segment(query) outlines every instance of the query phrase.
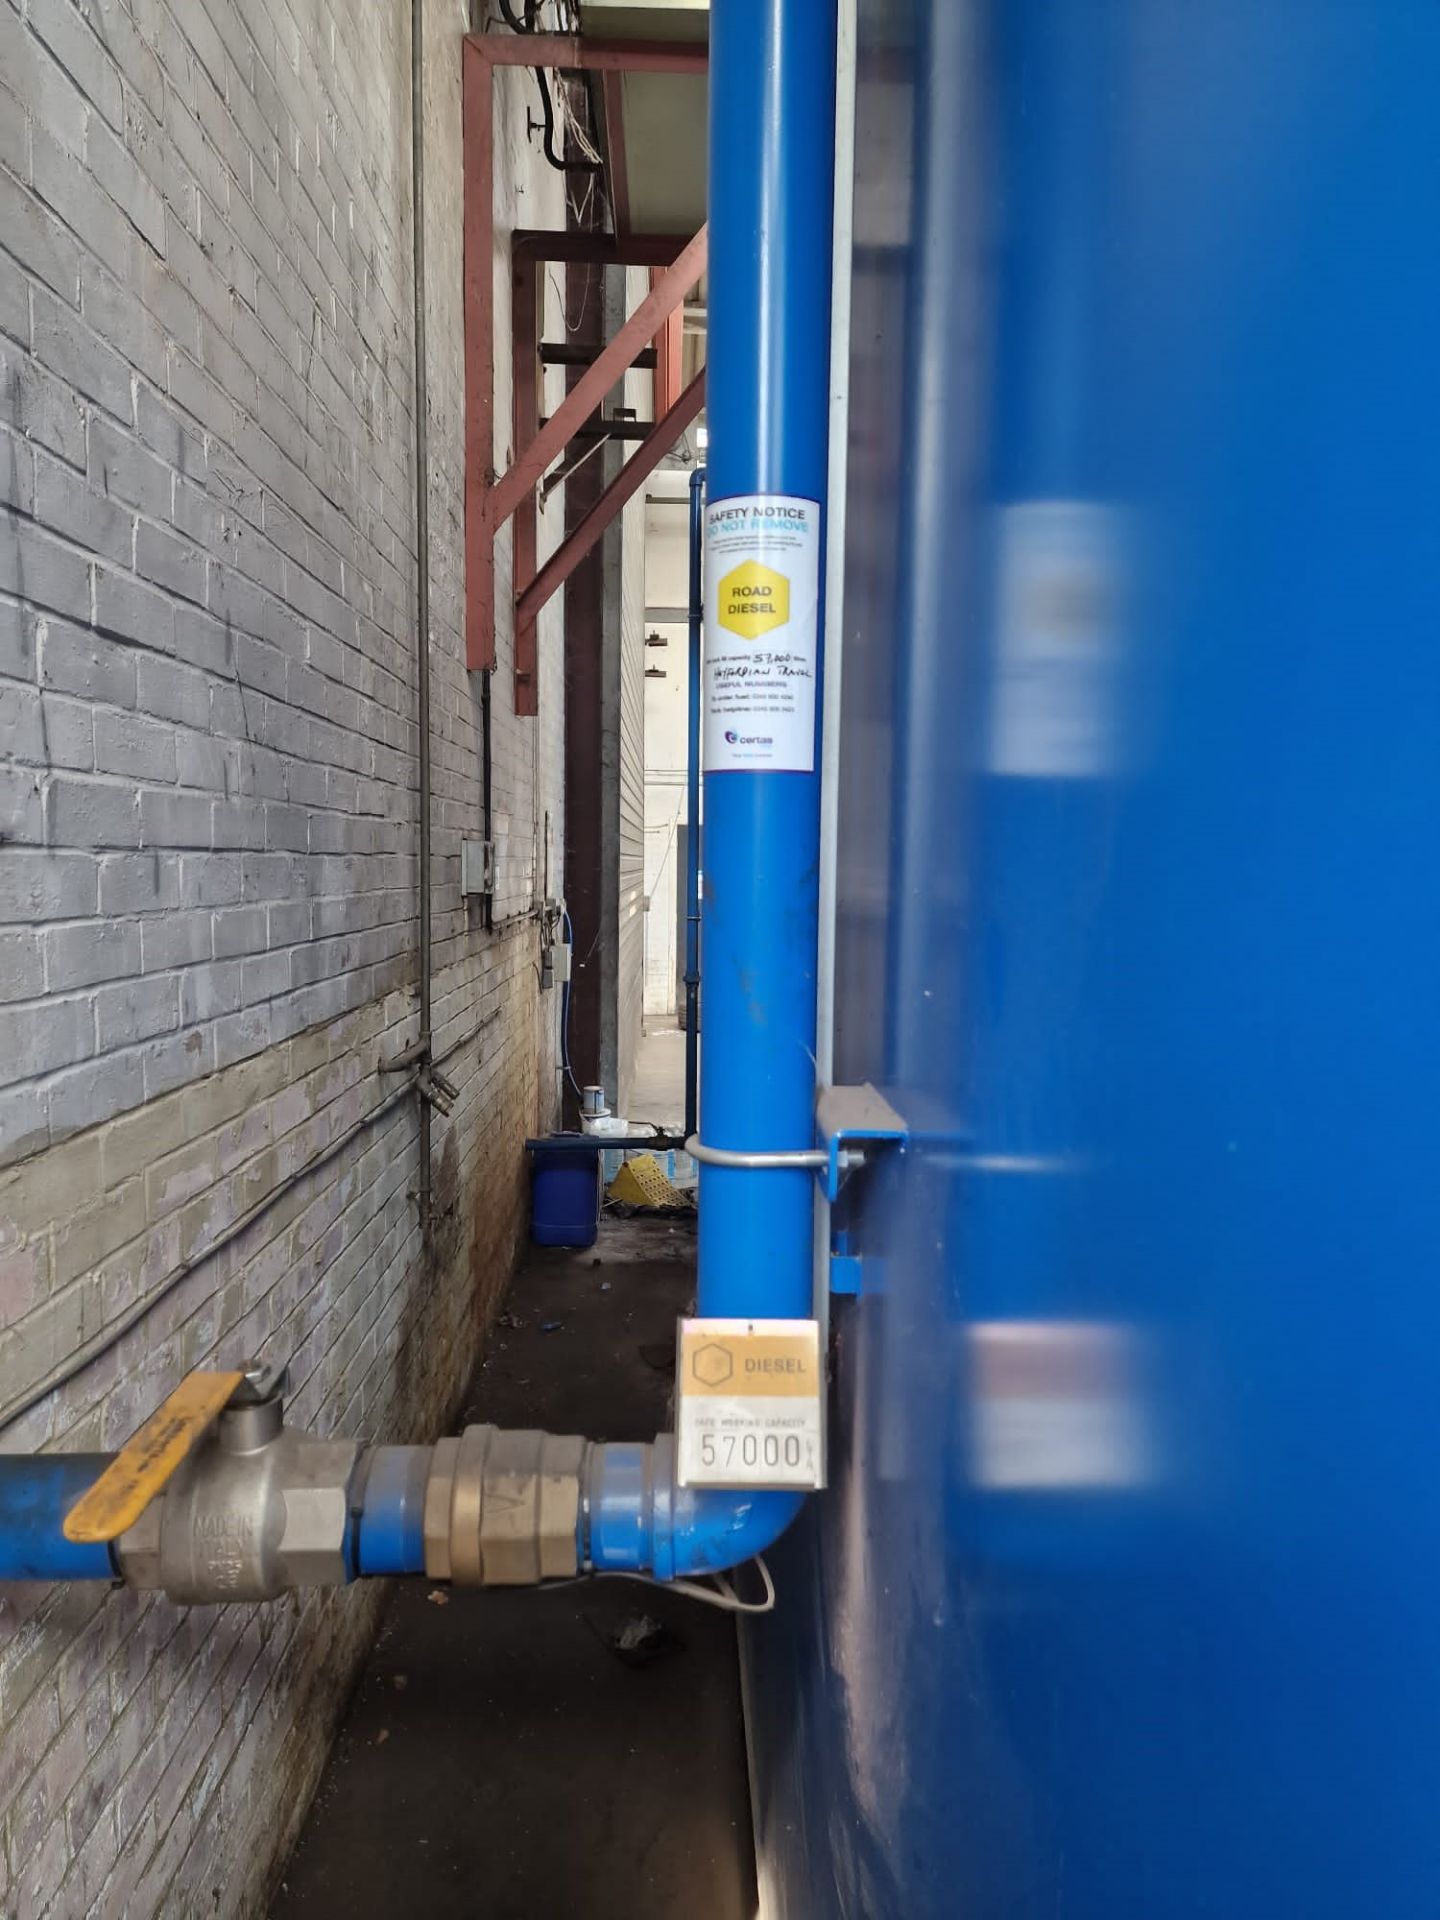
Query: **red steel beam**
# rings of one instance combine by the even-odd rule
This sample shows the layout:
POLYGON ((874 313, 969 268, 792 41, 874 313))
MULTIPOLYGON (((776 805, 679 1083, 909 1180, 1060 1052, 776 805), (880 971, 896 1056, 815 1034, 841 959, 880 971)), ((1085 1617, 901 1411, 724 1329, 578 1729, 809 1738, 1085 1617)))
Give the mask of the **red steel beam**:
POLYGON ((493 72, 481 40, 467 37, 462 58, 463 178, 463 274, 466 426, 465 441, 465 498, 466 660, 469 670, 491 669, 495 664, 494 530, 487 508, 494 463, 493 169, 493 72))
MULTIPOLYGON (((532 442, 539 428, 539 387, 537 310, 539 267, 534 260, 512 261, 512 406, 514 445, 523 448, 532 442)), ((517 607, 514 629, 514 711, 518 717, 538 714, 538 647, 535 617, 522 618, 517 607)), ((513 523, 513 579, 517 586, 533 577, 536 568, 538 514, 533 487, 516 506, 513 523)))
POLYGON ((485 47, 488 60, 495 66, 565 69, 603 73, 632 71, 658 73, 705 74, 708 70, 708 45, 703 42, 608 42, 569 35, 540 33, 517 35, 509 33, 467 36, 467 47, 479 43, 485 47))
MULTIPOLYGON (((684 319, 683 308, 677 308, 669 317, 666 323, 665 334, 668 345, 668 386, 666 394, 666 405, 678 397, 682 389, 684 369, 684 319)), ((657 408, 657 413, 663 409, 657 408)))
POLYGON ((516 618, 532 620, 599 539, 606 528, 653 471, 659 461, 698 414, 704 402, 705 376, 703 368, 668 412, 657 423, 592 508, 519 595, 516 605, 516 618))
MULTIPOLYGON (((670 408, 680 394, 683 378, 683 336, 684 318, 683 305, 675 308, 668 317, 656 339, 656 368, 654 384, 654 412, 657 418, 670 408)), ((655 280, 652 269, 652 286, 655 280)))
POLYGON ((572 436, 627 371, 637 351, 650 344, 662 324, 704 274, 709 230, 703 227, 597 357, 559 407, 491 490, 488 511, 491 525, 498 528, 535 485, 572 436))

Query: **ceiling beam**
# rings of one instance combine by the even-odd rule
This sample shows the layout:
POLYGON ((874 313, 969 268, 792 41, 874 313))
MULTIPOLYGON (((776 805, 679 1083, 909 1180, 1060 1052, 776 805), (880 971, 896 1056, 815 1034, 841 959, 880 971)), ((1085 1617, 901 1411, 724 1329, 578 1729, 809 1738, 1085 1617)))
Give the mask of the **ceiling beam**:
POLYGON ((514 255, 557 263, 645 266, 669 266, 693 239, 691 234, 630 234, 621 238, 597 232, 519 229, 512 234, 512 250, 514 255))
POLYGON ((708 71, 708 45, 703 42, 616 41, 592 40, 572 35, 535 33, 468 36, 468 42, 482 42, 488 61, 495 66, 539 67, 604 73, 625 71, 706 75, 708 71))
MULTIPOLYGON (((598 345, 566 343, 541 343, 538 356, 543 364, 573 367, 583 367, 592 364, 601 349, 598 345)), ((630 365, 636 369, 653 369, 656 364, 656 352, 653 347, 639 351, 630 365)))

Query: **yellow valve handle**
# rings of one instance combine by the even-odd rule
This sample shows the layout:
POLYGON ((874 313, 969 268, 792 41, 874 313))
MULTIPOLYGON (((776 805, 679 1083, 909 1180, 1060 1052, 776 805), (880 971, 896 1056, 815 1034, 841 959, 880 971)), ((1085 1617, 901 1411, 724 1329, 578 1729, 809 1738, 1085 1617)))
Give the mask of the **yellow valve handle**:
POLYGON ((196 1371, 189 1374, 123 1447, 95 1483, 81 1497, 64 1518, 62 1529, 65 1538, 76 1543, 106 1543, 119 1537, 140 1518, 152 1500, 159 1494, 227 1403, 245 1376, 239 1371, 196 1371))

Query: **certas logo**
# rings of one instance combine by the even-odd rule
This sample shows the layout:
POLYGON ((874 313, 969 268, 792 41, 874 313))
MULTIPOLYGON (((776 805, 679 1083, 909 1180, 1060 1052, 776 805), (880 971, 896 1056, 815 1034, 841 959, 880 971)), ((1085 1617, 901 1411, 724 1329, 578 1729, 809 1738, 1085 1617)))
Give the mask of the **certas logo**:
POLYGON ((747 561, 721 577, 717 590, 717 618, 721 626, 743 638, 757 638, 789 622, 789 580, 786 576, 755 561, 747 561))
POLYGON ((773 735, 749 735, 726 729, 724 736, 726 742, 733 746, 758 746, 767 747, 773 745, 773 735))

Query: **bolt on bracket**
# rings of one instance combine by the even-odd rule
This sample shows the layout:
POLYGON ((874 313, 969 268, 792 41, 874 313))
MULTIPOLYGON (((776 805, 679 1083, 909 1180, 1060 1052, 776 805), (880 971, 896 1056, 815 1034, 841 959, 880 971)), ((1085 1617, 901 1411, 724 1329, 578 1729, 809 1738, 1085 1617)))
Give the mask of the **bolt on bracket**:
MULTIPOLYGON (((857 1167, 871 1164, 878 1155, 890 1149, 902 1150, 910 1136, 909 1124, 872 1084, 822 1088, 816 1103, 816 1132, 824 1153, 824 1165, 816 1172, 828 1207, 835 1205, 850 1174, 857 1167)), ((865 1256, 855 1243, 854 1230, 849 1225, 831 1230, 829 1261, 831 1292, 854 1295, 873 1290, 881 1263, 875 1255, 865 1256)))

